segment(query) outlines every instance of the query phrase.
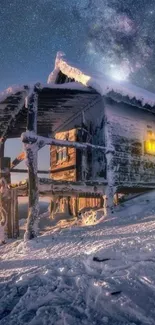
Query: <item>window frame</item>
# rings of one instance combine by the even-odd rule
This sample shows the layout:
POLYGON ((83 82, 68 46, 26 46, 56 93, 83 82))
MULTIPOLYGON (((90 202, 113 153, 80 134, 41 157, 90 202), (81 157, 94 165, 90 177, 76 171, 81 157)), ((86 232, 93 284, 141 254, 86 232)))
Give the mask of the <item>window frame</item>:
POLYGON ((67 160, 68 160, 68 149, 65 145, 64 147, 57 146, 56 149, 56 163, 58 164, 63 162, 67 160))

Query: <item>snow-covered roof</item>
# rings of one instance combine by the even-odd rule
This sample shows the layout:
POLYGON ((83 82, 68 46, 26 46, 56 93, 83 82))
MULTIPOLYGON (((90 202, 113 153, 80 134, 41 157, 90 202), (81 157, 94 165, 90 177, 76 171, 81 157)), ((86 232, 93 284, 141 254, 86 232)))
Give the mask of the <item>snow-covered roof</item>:
MULTIPOLYGON (((62 130, 74 115, 81 114, 82 110, 97 100, 101 96, 93 89, 89 88, 84 85, 77 82, 71 82, 64 84, 57 84, 53 83, 49 84, 37 84, 38 92, 38 134, 44 136, 62 130)), ((26 128, 27 118, 27 108, 25 104, 26 97, 34 90, 35 85, 25 85, 23 86, 17 86, 11 87, 6 90, 0 94, 0 137, 5 138, 15 137, 19 137, 24 132, 26 128)))
MULTIPOLYGON (((140 88, 124 82, 123 83, 114 81, 107 78, 101 73, 95 72, 89 72, 77 65, 72 64, 66 61, 63 53, 58 52, 55 63, 55 69, 49 76, 47 84, 39 84, 38 129, 40 135, 47 135, 47 133, 62 131, 67 123, 76 115, 79 114, 90 105, 94 104, 104 96, 109 97, 117 101, 129 103, 132 105, 146 109, 155 113, 155 94, 152 93, 140 88), (57 81, 60 72, 68 77, 69 82, 58 84, 57 81), (44 124, 43 121, 43 115, 44 117, 44 124)), ((27 109, 25 106, 25 99, 30 93, 34 89, 34 85, 24 85, 7 88, 8 89, 0 94, 0 137, 18 137, 25 131, 27 116, 27 109)))
POLYGON ((150 106, 150 108, 155 106, 155 94, 150 92, 146 90, 126 82, 115 81, 107 78, 106 76, 101 73, 92 71, 87 71, 76 64, 72 64, 67 61, 63 52, 58 52, 56 58, 54 71, 49 75, 48 80, 48 84, 55 82, 58 75, 59 71, 78 82, 88 87, 92 87, 102 96, 112 97, 112 94, 119 101, 127 101, 131 101, 131 104, 144 107, 150 106))

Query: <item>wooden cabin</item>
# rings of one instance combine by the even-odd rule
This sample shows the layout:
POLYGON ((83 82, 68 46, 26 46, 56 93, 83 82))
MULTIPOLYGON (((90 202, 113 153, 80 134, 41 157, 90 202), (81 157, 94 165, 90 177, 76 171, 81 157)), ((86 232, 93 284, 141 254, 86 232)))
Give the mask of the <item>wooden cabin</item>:
MULTIPOLYGON (((97 150, 86 150, 82 152, 75 148, 67 149, 68 148, 51 147, 51 177, 55 179, 61 179, 78 181, 83 180, 105 180, 108 184, 108 196, 113 198, 115 193, 126 193, 144 191, 155 187, 155 95, 139 88, 128 84, 120 84, 119 82, 108 80, 100 75, 96 79, 89 73, 84 72, 81 68, 75 66, 68 63, 63 56, 57 59, 55 69, 49 77, 48 83, 62 84, 72 88, 71 83, 85 86, 89 89, 96 90, 97 94, 96 101, 87 105, 84 109, 74 116, 61 127, 61 131, 55 134, 54 138, 80 142, 91 142, 92 144, 105 146, 105 152, 97 150)), ((79 196, 76 200, 76 208, 78 211, 83 208, 90 207, 100 207, 103 203, 103 196, 94 194, 91 196, 86 193, 84 197, 79 196)), ((70 203, 71 214, 73 211, 73 197, 68 199, 70 203)), ((106 191, 106 186, 103 186, 106 191)))
MULTIPOLYGON (((57 210, 66 211, 75 216, 80 209, 104 205, 104 212, 108 217, 113 211, 115 194, 122 193, 129 193, 155 189, 155 94, 126 83, 122 83, 108 79, 100 73, 92 73, 76 65, 69 63, 62 54, 58 53, 53 71, 49 76, 47 84, 25 85, 21 87, 10 88, 0 95, 0 176, 2 195, 0 193, 0 208, 4 213, 4 217, 11 235, 18 232, 18 227, 14 227, 17 219, 16 215, 17 197, 21 195, 29 195, 29 212, 25 239, 33 239, 37 234, 37 228, 39 211, 38 206, 39 196, 49 196, 52 200, 53 215, 57 210), (38 178, 38 174, 43 172, 38 170, 38 151, 46 145, 51 146, 49 178, 38 178), (7 139, 18 138, 22 135, 25 152, 18 155, 10 164, 10 159, 5 157, 5 143, 7 139), (27 164, 28 180, 15 188, 10 185, 10 172, 16 171, 16 166, 26 158, 27 164), (14 217, 13 228, 12 221, 11 205, 14 217), (3 184, 6 184, 6 190, 3 191, 3 184), (9 167, 4 163, 9 160, 9 167)), ((5 222, 0 220, 0 227, 5 222)))

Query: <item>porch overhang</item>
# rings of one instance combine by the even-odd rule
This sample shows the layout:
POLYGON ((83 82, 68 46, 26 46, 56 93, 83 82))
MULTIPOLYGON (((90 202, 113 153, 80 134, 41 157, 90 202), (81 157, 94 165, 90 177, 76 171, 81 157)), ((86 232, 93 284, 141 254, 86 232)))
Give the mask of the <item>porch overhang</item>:
MULTIPOLYGON (((38 89, 38 112, 37 123, 38 135, 43 136, 50 136, 58 131, 62 131, 66 128, 68 123, 84 111, 91 105, 95 104, 97 101, 101 100, 101 96, 93 89, 84 86, 77 83, 71 83, 66 85, 55 85, 57 84, 40 86, 38 89)), ((31 91, 31 87, 27 86, 23 86, 22 88, 15 91, 9 92, 4 96, 0 96, 0 138, 18 138, 25 131, 27 123, 27 109, 25 105, 25 100, 31 91)))

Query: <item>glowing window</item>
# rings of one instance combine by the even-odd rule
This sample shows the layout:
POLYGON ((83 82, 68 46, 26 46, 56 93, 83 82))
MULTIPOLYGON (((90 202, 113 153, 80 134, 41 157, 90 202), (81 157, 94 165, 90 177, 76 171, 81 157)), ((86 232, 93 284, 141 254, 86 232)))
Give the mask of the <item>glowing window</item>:
POLYGON ((56 155, 57 159, 57 162, 59 162, 63 161, 67 159, 67 147, 57 147, 56 155))
POLYGON ((152 155, 155 155, 155 139, 149 139, 145 141, 144 145, 145 153, 152 155))

